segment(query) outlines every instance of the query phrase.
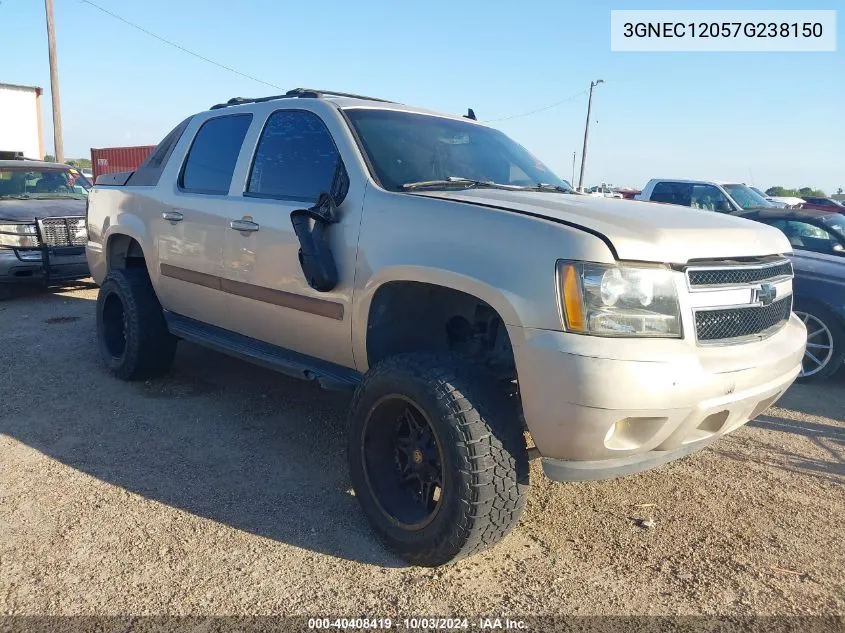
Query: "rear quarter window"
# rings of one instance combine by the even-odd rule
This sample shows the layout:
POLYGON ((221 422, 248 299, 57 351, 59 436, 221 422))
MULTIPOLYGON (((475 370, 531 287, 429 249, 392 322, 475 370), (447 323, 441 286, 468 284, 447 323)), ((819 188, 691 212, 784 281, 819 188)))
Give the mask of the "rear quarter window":
POLYGON ((184 120, 168 133, 126 182, 126 186, 154 186, 158 184, 162 173, 173 151, 193 117, 192 115, 184 120))
POLYGON ((687 183, 669 182, 659 182, 655 184, 649 199, 650 201, 687 206, 691 206, 691 185, 687 183))

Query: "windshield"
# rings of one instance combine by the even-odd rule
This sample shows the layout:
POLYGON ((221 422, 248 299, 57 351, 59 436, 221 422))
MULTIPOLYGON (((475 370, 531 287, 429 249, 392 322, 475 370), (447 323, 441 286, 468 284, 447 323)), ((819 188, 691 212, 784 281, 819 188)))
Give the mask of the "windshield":
POLYGON ((395 191, 403 191, 403 185, 466 178, 465 182, 442 183, 442 187, 469 186, 466 181, 479 181, 521 187, 535 187, 541 184, 572 191, 571 185, 560 179, 524 148, 497 130, 469 122, 428 115, 388 110, 351 108, 345 111, 361 143, 377 179, 384 188, 395 191))
POLYGON ((840 238, 845 239, 845 215, 837 213, 822 217, 822 223, 829 227, 838 234, 840 238))
POLYGON ((91 186, 90 182, 78 171, 73 169, 31 169, 16 167, 0 167, 0 198, 38 199, 53 198, 61 198, 82 199, 86 197, 91 186))
POLYGON ((775 206, 769 202, 762 196, 747 186, 742 184, 724 184, 723 187, 729 194, 743 209, 761 208, 769 208, 775 206))

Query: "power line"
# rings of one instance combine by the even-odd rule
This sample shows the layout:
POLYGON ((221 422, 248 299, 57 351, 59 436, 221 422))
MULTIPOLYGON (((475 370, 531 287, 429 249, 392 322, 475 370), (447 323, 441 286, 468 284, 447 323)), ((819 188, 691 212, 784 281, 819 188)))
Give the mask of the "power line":
POLYGON ((281 87, 237 70, 213 60, 162 37, 122 17, 95 3, 90 0, 80 0, 81 3, 86 4, 158 40, 192 56, 237 75, 276 89, 282 90, 281 87))
MULTIPOLYGON (((281 86, 268 82, 213 60, 152 32, 122 17, 90 0, 78 0, 82 3, 86 4, 115 19, 145 34, 194 57, 232 73, 259 83, 280 90, 284 90, 281 86)), ((548 110, 569 102, 587 93, 587 91, 583 90, 562 100, 540 108, 511 116, 483 121, 487 123, 505 121, 520 118, 548 110)))
POLYGON ((587 90, 583 90, 575 94, 574 94, 567 98, 544 107, 519 114, 506 117, 483 121, 486 123, 496 122, 509 120, 524 117, 551 109, 563 104, 571 101, 587 93, 587 90))

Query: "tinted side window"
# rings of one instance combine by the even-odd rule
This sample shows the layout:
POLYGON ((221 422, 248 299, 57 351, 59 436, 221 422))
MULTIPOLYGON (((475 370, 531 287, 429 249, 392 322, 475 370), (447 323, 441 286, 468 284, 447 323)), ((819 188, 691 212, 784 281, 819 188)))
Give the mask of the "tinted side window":
POLYGON ((288 199, 314 203, 322 192, 331 191, 338 169, 342 167, 338 151, 330 134, 321 119, 312 113, 298 110, 279 110, 268 118, 257 147, 247 188, 247 195, 288 199))
POLYGON ((240 114, 220 117, 208 120, 199 129, 190 148, 180 179, 180 186, 187 191, 211 194, 227 194, 235 166, 243 141, 252 118, 252 114, 240 114))
POLYGON ((691 206, 691 185, 686 183, 668 182, 658 182, 655 186, 650 197, 651 201, 687 206, 691 206))
POLYGON ((720 190, 713 186, 709 185, 694 185, 692 188, 691 202, 690 206, 701 209, 713 211, 726 212, 731 212, 733 209, 727 198, 720 190))

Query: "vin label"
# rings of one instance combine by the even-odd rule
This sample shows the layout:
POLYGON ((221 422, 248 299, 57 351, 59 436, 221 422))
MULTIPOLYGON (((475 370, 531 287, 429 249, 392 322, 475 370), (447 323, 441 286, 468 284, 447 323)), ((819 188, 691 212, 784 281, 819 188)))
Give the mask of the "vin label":
POLYGON ((611 51, 670 52, 767 52, 781 51, 836 52, 836 10, 612 10, 611 15, 611 51))

